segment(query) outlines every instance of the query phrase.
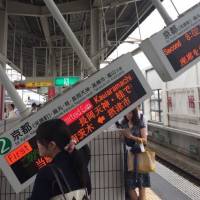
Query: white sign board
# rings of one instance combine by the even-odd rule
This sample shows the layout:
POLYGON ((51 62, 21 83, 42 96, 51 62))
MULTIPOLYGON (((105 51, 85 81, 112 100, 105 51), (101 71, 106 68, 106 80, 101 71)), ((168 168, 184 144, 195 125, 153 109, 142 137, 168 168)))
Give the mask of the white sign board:
POLYGON ((195 64, 200 60, 200 3, 199 3, 179 17, 179 18, 170 25, 165 28, 151 37, 143 41, 140 46, 162 79, 164 81, 168 81, 172 80, 195 64))
POLYGON ((0 136, 0 166, 5 175, 16 192, 19 192, 25 188, 33 182, 34 176, 40 168, 48 164, 49 160, 46 158, 40 158, 36 149, 35 132, 39 124, 47 120, 54 118, 61 118, 69 126, 73 138, 77 140, 77 148, 81 147, 110 126, 116 121, 152 95, 152 92, 141 72, 138 68, 131 55, 132 54, 126 54, 115 61, 105 68, 95 73, 91 76, 73 87, 54 99, 54 101, 50 102, 43 107, 36 113, 32 114, 22 121, 17 126, 0 136))

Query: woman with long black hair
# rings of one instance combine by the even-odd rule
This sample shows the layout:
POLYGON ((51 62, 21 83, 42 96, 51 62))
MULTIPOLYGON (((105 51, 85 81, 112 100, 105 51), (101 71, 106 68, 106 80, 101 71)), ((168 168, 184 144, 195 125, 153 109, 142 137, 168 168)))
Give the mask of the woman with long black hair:
MULTIPOLYGON (((63 173, 63 174, 67 181, 72 191, 84 188, 87 188, 88 193, 91 194, 91 186, 89 174, 87 166, 89 157, 86 152, 87 152, 87 146, 79 150, 74 150, 70 153, 65 150, 66 146, 70 143, 70 131, 68 127, 62 120, 58 119, 53 119, 40 124, 36 132, 37 144, 39 151, 40 156, 46 156, 52 158, 52 163, 42 168, 37 174, 32 193, 30 200, 48 200, 55 196, 62 194, 59 187, 52 172, 51 166, 53 165, 60 169, 63 173)), ((64 191, 67 193, 68 191, 64 191)))
MULTIPOLYGON (((139 108, 135 108, 134 110, 130 112, 124 117, 123 124, 124 128, 127 128, 123 131, 125 139, 127 151, 131 151, 134 155, 135 154, 142 152, 144 147, 145 146, 142 146, 147 144, 147 135, 148 135, 143 116, 143 114, 139 113, 139 108)), ((148 173, 144 173, 128 172, 127 170, 127 175, 126 182, 129 195, 130 196, 130 200, 144 200, 146 199, 145 190, 146 187, 150 187, 150 177, 148 173), (138 197, 135 189, 138 188, 139 190, 139 195, 138 197)))

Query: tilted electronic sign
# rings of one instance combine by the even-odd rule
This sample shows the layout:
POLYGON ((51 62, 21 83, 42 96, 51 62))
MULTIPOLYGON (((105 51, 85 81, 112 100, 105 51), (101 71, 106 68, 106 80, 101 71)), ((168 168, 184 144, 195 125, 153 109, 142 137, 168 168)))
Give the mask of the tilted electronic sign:
POLYGON ((109 127, 119 118, 123 116, 152 95, 151 90, 139 69, 132 58, 131 54, 126 54, 110 64, 109 66, 95 73, 88 78, 69 89, 59 96, 53 101, 48 103, 36 113, 29 116, 21 122, 20 122, 18 126, 7 132, 0 137, 0 166, 5 175, 16 192, 19 192, 25 188, 34 181, 34 176, 38 171, 41 168, 48 164, 51 160, 45 157, 39 157, 35 137, 35 131, 40 123, 53 118, 61 118, 69 127, 71 131, 71 137, 77 141, 77 148, 80 148, 87 143, 93 138, 109 127))
POLYGON ((153 65, 160 76, 164 81, 168 81, 172 80, 195 64, 200 60, 200 3, 199 3, 179 17, 178 19, 158 33, 157 33, 150 38, 143 41, 140 46, 143 51, 153 65))

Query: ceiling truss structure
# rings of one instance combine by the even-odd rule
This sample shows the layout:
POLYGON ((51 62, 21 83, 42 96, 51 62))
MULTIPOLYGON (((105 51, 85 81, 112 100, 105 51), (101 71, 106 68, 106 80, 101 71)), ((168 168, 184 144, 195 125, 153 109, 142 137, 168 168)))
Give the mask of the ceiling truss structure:
MULTIPOLYGON (((84 74, 84 65, 75 53, 56 22, 42 0, 7 0, 8 28, 7 56, 9 60, 13 62, 17 67, 20 66, 20 60, 23 61, 22 66, 24 76, 37 76, 68 75, 79 75, 84 74)), ((92 55, 93 57, 98 58, 98 63, 106 58, 119 44, 118 42, 114 43, 109 41, 124 40, 138 25, 138 20, 135 7, 135 1, 136 1, 140 23, 152 12, 154 8, 149 0, 54 0, 69 25, 79 41, 84 48, 88 56, 92 55), (91 9, 98 9, 98 16, 99 26, 94 26, 100 30, 95 32, 91 26, 91 9), (91 54, 91 44, 94 44, 95 39, 97 43, 96 44, 95 55, 91 54), (92 35, 90 34, 96 34, 96 38, 92 35), (91 41, 92 37, 94 41, 91 41)), ((0 0, 0 8, 5 6, 4 0, 0 0)))

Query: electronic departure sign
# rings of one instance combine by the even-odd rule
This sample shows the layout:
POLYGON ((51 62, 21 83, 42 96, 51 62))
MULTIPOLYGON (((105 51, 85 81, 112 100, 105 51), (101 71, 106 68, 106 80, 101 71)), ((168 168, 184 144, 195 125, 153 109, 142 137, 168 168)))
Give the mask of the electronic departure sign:
POLYGON ((23 143, 18 147, 10 152, 4 156, 4 158, 9 166, 10 167, 20 183, 21 184, 22 184, 37 173, 39 169, 40 169, 45 166, 49 163, 51 162, 51 158, 45 157, 40 157, 37 148, 35 137, 33 137, 33 138, 23 143))
POLYGON ((200 3, 199 3, 179 17, 179 18, 170 25, 154 35, 150 38, 143 41, 140 46, 146 55, 157 71, 160 76, 164 81, 168 81, 172 80, 195 64, 200 61, 200 3))
POLYGON ((140 104, 146 99, 150 97, 152 93, 150 88, 130 54, 126 54, 113 62, 105 68, 95 73, 88 78, 80 82, 73 87, 66 90, 62 95, 55 97, 54 101, 48 103, 37 112, 32 114, 22 121, 15 127, 4 134, 0 138, 0 166, 3 172, 16 192, 19 192, 24 189, 34 181, 35 175, 38 171, 40 169, 52 161, 48 158, 39 156, 36 143, 35 132, 39 124, 47 120, 54 118, 61 118, 69 127, 71 131, 71 137, 77 141, 77 148, 80 148, 103 131, 112 125, 117 120, 140 104))
POLYGON ((99 129, 103 130, 106 129, 102 126, 111 120, 114 122, 112 119, 116 117, 119 114, 130 106, 139 99, 143 97, 146 93, 145 89, 142 86, 139 80, 136 76, 132 69, 131 71, 125 74, 120 78, 95 95, 91 98, 87 100, 80 105, 63 116, 62 118, 70 128, 72 131, 72 137, 76 142, 81 143, 83 139, 88 137, 90 139, 84 140, 84 143, 90 140, 91 135, 93 137, 95 132, 99 129))

